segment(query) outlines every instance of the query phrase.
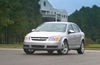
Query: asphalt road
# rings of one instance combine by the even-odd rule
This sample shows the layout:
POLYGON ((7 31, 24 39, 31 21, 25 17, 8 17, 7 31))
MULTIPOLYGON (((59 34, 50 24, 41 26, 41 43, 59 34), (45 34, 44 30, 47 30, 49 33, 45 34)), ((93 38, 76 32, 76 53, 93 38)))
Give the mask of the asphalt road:
POLYGON ((24 50, 17 49, 13 50, 9 49, 11 50, 5 49, 0 49, 0 65, 100 65, 100 51, 86 51, 85 54, 81 55, 77 54, 77 52, 75 51, 70 51, 68 55, 57 55, 56 51, 53 55, 46 54, 48 53, 44 51, 43 52, 39 51, 32 55, 27 55, 22 51, 24 50))

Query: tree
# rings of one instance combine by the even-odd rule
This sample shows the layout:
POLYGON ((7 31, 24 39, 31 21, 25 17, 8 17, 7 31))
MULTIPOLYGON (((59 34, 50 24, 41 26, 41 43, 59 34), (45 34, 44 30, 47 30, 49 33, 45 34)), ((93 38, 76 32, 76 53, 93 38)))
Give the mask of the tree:
POLYGON ((0 43, 12 43, 23 42, 23 37, 24 39, 25 34, 31 31, 31 29, 35 28, 36 26, 42 23, 42 18, 40 17, 42 17, 40 13, 40 5, 38 4, 39 0, 0 0, 0 43))
POLYGON ((73 21, 78 24, 85 33, 86 35, 86 37, 90 38, 95 41, 97 40, 95 39, 100 39, 100 32, 99 34, 100 30, 100 7, 99 7, 95 5, 91 8, 89 7, 83 7, 78 11, 76 11, 69 16, 69 21, 73 21))

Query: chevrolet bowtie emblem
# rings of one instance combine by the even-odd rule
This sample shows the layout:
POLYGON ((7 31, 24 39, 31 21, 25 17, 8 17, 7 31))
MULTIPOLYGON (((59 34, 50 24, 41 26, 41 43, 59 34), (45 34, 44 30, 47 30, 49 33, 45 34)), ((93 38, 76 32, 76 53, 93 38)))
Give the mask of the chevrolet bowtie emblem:
POLYGON ((41 39, 39 38, 38 38, 39 40, 41 39))

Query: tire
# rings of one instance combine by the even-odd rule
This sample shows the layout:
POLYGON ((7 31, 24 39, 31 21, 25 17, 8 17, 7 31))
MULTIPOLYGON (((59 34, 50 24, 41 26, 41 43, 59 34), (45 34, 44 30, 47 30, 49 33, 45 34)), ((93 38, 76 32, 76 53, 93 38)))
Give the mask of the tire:
POLYGON ((64 43, 63 48, 63 49, 56 51, 59 53, 57 54, 64 55, 68 54, 68 52, 69 50, 67 41, 66 40, 62 43, 64 43))
POLYGON ((24 49, 24 52, 27 54, 33 54, 35 51, 36 50, 24 49))
POLYGON ((52 50, 48 50, 48 54, 52 54, 54 52, 52 50))
POLYGON ((78 54, 84 54, 84 48, 85 50, 84 45, 84 43, 82 42, 80 47, 81 48, 77 49, 78 54))

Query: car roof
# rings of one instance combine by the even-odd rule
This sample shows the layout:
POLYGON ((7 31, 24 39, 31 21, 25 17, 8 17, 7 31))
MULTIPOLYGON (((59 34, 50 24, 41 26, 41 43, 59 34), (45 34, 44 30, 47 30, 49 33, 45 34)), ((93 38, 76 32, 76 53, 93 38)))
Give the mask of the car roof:
POLYGON ((53 21, 51 22, 44 22, 47 23, 56 23, 67 24, 75 24, 71 22, 57 22, 53 21))

